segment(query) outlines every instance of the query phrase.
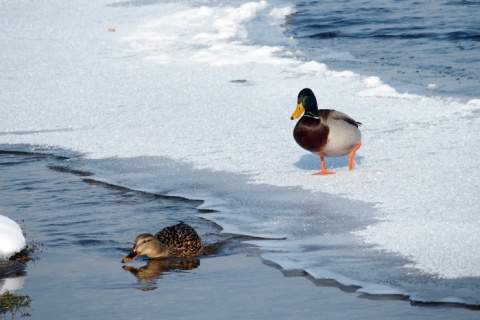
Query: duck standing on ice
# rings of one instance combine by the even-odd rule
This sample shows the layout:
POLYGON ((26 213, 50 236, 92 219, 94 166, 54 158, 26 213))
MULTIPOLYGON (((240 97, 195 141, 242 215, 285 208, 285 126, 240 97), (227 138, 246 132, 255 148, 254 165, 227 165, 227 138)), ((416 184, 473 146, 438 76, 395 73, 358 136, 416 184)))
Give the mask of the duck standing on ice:
POLYGON ((314 175, 319 175, 334 174, 325 168, 324 157, 335 157, 344 156, 350 153, 349 162, 349 168, 351 171, 354 167, 354 160, 355 152, 361 147, 361 134, 358 128, 361 124, 342 112, 326 109, 318 109, 316 97, 311 89, 305 88, 298 93, 297 108, 290 118, 293 120, 301 116, 294 129, 293 134, 295 140, 299 146, 319 156, 321 161, 321 171, 314 173, 314 175))

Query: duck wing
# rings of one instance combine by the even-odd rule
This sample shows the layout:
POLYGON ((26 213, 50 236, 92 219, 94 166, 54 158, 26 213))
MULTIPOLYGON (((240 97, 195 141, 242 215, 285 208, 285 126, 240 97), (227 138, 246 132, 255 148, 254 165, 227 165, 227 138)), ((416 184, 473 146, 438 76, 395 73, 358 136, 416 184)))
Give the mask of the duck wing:
POLYGON ((342 112, 334 110, 321 109, 320 111, 319 109, 319 114, 323 121, 327 119, 338 120, 342 120, 357 127, 363 124, 361 123, 356 121, 352 118, 346 114, 342 112))
POLYGON ((185 257, 190 256, 196 256, 202 254, 203 250, 203 243, 200 237, 194 229, 190 226, 182 222, 182 223, 165 228, 156 234, 156 236, 162 244, 168 247, 173 256, 185 257))

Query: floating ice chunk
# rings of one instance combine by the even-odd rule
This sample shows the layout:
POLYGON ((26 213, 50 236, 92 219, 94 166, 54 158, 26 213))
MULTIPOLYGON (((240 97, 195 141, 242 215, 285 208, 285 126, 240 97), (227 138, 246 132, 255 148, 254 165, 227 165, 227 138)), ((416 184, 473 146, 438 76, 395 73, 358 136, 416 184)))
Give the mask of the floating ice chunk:
POLYGON ((427 86, 428 91, 429 90, 434 91, 438 90, 438 85, 433 83, 429 84, 427 86))
POLYGON ((0 259, 7 258, 11 256, 15 253, 21 251, 25 247, 26 243, 21 229, 17 223, 7 217, 0 215, 0 259))

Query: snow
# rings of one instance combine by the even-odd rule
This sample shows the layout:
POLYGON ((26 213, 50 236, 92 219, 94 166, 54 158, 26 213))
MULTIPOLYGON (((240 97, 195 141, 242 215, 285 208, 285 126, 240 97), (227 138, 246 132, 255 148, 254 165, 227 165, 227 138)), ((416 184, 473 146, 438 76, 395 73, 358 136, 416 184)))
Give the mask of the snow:
POLYGON ((16 222, 5 216, 0 215, 0 259, 8 258, 14 254, 22 250, 26 245, 24 236, 20 227, 16 222))
MULTIPOLYGON (((329 210, 337 212, 334 232, 354 243, 409 260, 402 267, 446 279, 480 278, 480 214, 478 200, 480 178, 477 157, 479 139, 480 99, 464 103, 451 99, 431 98, 399 92, 376 76, 368 77, 345 70, 331 70, 323 63, 303 60, 301 49, 281 33, 286 16, 294 10, 284 2, 264 1, 243 3, 230 0, 222 5, 198 3, 158 3, 144 6, 104 0, 91 3, 79 1, 51 4, 45 1, 5 3, 0 5, 6 21, 0 28, 2 82, 0 128, 0 144, 4 150, 26 146, 26 150, 56 153, 72 151, 91 163, 97 177, 130 187, 157 190, 206 200, 203 208, 221 210, 204 216, 217 222, 229 231, 262 236, 287 236, 292 242, 279 244, 286 253, 268 257, 277 263, 308 270, 311 275, 340 274, 319 265, 321 251, 304 253, 311 240, 324 241, 331 235, 325 234, 322 218, 314 209, 322 200, 329 210), (321 107, 341 110, 362 123, 362 146, 357 153, 355 170, 350 172, 345 158, 327 159, 325 164, 337 174, 325 177, 311 176, 319 168, 319 159, 298 147, 291 136, 295 122, 290 120, 298 92, 305 87, 313 88, 321 107), (285 203, 283 208, 308 207, 310 211, 282 211, 282 207, 266 208, 263 203, 285 203), (263 186, 273 187, 262 199, 254 190, 263 186), (276 193, 293 195, 280 200, 276 193), (167 181, 171 189, 159 186, 167 181), (193 178, 201 177, 203 185, 193 178)), ((343 274, 337 278, 354 279, 353 275, 343 274)), ((255 243, 268 249, 268 241, 255 243)))

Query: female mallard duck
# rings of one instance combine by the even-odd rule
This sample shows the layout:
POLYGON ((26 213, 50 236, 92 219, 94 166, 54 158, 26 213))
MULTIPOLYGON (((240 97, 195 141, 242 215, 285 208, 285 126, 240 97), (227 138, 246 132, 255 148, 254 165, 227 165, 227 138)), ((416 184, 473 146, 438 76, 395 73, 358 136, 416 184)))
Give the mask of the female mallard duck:
POLYGON ((181 223, 167 227, 160 231, 154 236, 152 234, 146 233, 141 234, 136 237, 134 245, 130 253, 121 261, 124 263, 128 262, 142 255, 145 255, 149 258, 191 257, 202 255, 204 248, 202 240, 193 228, 182 222, 181 223))
POLYGON ((320 156, 322 170, 313 174, 318 175, 334 174, 327 170, 324 163, 324 157, 333 157, 344 156, 350 153, 349 164, 349 169, 352 170, 354 166, 354 158, 355 152, 361 147, 361 134, 358 128, 361 123, 354 120, 345 114, 334 110, 322 109, 318 109, 316 98, 311 89, 305 88, 298 93, 297 108, 290 118, 293 120, 304 114, 297 123, 293 131, 294 138, 298 145, 307 150, 315 154, 320 156))

